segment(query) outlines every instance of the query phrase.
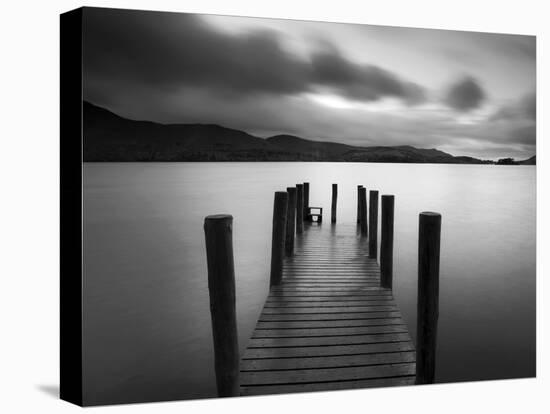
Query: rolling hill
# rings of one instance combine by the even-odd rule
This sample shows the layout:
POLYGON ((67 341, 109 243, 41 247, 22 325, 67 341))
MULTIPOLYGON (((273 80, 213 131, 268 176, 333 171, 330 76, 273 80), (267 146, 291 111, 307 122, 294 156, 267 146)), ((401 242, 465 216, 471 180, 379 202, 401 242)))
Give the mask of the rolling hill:
POLYGON ((422 149, 409 146, 382 146, 360 147, 331 142, 313 141, 290 135, 277 135, 265 139, 234 129, 212 124, 164 124, 126 119, 98 106, 84 101, 83 110, 83 135, 84 149, 83 160, 89 162, 157 161, 323 161, 366 162, 433 163, 453 163, 470 164, 493 163, 470 157, 457 157, 436 149, 422 149))

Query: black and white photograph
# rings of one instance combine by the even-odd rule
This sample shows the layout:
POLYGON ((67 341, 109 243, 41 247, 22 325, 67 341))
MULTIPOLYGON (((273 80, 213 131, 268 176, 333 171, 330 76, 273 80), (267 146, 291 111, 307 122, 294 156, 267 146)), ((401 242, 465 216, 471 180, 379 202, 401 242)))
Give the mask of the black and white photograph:
MULTIPOLYGON (((61 16, 61 34, 80 41, 81 57, 73 74, 81 80, 78 102, 65 103, 81 124, 81 168, 81 291, 76 314, 62 305, 61 398, 86 406, 395 387, 536 377, 536 321, 537 37, 532 35, 108 8, 84 7, 61 16), (67 390, 75 367, 64 364, 64 317, 80 320, 79 397, 67 390)), ((62 284, 77 274, 63 273, 64 247, 71 248, 62 226, 62 284)), ((62 136, 62 162, 64 142, 78 142, 79 136, 62 136)), ((67 289, 60 300, 75 294, 67 289)))

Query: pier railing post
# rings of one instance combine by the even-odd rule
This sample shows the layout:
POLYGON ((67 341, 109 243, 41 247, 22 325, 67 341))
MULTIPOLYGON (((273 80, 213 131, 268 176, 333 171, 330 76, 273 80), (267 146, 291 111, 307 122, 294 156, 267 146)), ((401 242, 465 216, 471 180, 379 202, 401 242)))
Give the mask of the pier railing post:
POLYGON ((369 258, 377 259, 377 251, 378 221, 378 191, 372 189, 369 193, 369 252, 369 258))
POLYGON ((380 257, 381 285, 384 288, 392 289, 393 283, 393 249, 394 227, 394 195, 381 195, 381 234, 380 257))
POLYGON ((285 249, 287 256, 292 256, 294 252, 294 243, 296 224, 296 202, 297 198, 296 193, 296 187, 287 187, 288 199, 287 216, 286 220, 285 249))
POLYGON ((361 185, 357 185, 357 223, 360 223, 361 213, 361 207, 360 192, 360 188, 364 187, 361 185))
POLYGON ((331 214, 331 223, 336 223, 337 211, 337 203, 338 189, 338 185, 336 184, 332 184, 332 193, 331 214))
POLYGON ((366 188, 361 186, 358 190, 359 191, 360 213, 360 222, 361 236, 365 237, 368 236, 368 230, 367 211, 366 188))
POLYGON ((303 184, 297 184, 296 187, 296 233, 299 234, 303 233, 303 219, 304 201, 303 184))
POLYGON ((304 182, 303 185, 303 221, 307 221, 308 219, 309 199, 309 182, 304 182))
POLYGON ((433 212, 422 212, 419 217, 418 273, 417 329, 416 358, 416 384, 433 384, 435 377, 435 361, 438 317, 439 311, 439 283, 440 249, 441 215, 433 212))
POLYGON ((282 278, 282 269, 285 250, 285 243, 286 223, 288 204, 288 193, 285 191, 276 191, 274 198, 273 220, 272 237, 271 264, 270 282, 270 286, 279 285, 282 278))
POLYGON ((239 352, 236 317, 234 264, 232 240, 232 227, 233 217, 229 215, 213 215, 205 217, 204 226, 206 245, 208 276, 208 282, 214 349, 215 368, 218 397, 239 396, 239 352))

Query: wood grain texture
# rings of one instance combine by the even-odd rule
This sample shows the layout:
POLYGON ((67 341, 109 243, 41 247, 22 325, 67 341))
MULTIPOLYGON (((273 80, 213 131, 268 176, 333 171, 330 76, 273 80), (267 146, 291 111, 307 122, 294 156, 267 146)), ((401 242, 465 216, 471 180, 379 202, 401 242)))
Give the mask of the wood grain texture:
POLYGON ((296 234, 302 234, 304 227, 303 223, 304 201, 304 189, 303 184, 297 184, 296 187, 296 215, 295 213, 296 219, 296 234))
POLYGON ((329 391, 353 389, 397 386, 414 385, 414 376, 404 376, 402 377, 384 378, 378 379, 332 382, 311 383, 307 384, 294 384, 261 386, 243 386, 241 389, 241 395, 245 396, 254 395, 263 395, 289 393, 298 393, 320 391, 329 391))
POLYGON ((382 195, 381 233, 380 254, 381 286, 392 289, 393 285, 393 248, 394 226, 394 209, 395 197, 392 195, 382 195))
POLYGON ((331 223, 336 223, 337 217, 337 201, 338 189, 337 184, 332 184, 332 190, 331 211, 331 223))
POLYGON ((418 274, 417 324, 417 346, 419 366, 416 380, 418 384, 426 384, 433 383, 435 379, 436 344, 439 310, 439 277, 440 253, 441 215, 433 212, 422 212, 419 217, 418 274))
POLYGON ((234 396, 239 394, 239 354, 235 300, 235 281, 232 236, 232 229, 233 217, 229 215, 213 215, 205 217, 204 226, 208 274, 208 287, 210 299, 210 309, 214 347, 214 354, 217 390, 219 397, 234 396))
POLYGON ((292 256, 294 252, 294 243, 296 228, 296 202, 297 198, 296 193, 296 187, 287 187, 288 198, 288 202, 286 222, 285 243, 285 252, 287 256, 292 256))
POLYGON ((282 277, 283 260, 285 253, 286 224, 288 205, 288 192, 276 191, 274 198, 273 218, 272 225, 272 238, 271 261, 270 282, 270 286, 278 285, 281 283, 282 277))
POLYGON ((242 359, 240 367, 241 395, 255 395, 276 393, 319 391, 414 384, 416 372, 416 353, 406 325, 394 300, 391 289, 380 287, 380 269, 375 258, 368 258, 369 242, 354 225, 308 225, 296 236, 294 255, 284 259, 281 283, 271 289, 242 359))

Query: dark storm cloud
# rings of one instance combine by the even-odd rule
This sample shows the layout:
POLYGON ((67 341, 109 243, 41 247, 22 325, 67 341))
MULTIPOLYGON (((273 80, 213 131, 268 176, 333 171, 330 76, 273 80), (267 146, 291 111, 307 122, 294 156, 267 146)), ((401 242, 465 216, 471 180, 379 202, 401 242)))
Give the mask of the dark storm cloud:
POLYGON ((170 13, 84 8, 84 98, 128 118, 170 123, 214 123, 242 130, 265 137, 281 133, 289 133, 307 138, 361 145, 412 145, 418 147, 443 149, 458 155, 510 156, 526 158, 535 152, 535 93, 521 97, 534 83, 535 40, 530 37, 407 29, 407 36, 394 36, 396 28, 364 27, 359 37, 350 35, 346 26, 312 24, 307 30, 305 23, 276 20, 258 20, 252 25, 245 19, 170 13), (440 86, 450 73, 465 73, 471 76, 459 79, 442 92, 440 86), (486 119, 482 110, 470 117, 466 112, 482 107, 498 109, 486 119), (462 53, 460 59, 443 58, 443 52, 452 49, 462 53), (388 97, 397 98, 400 102, 376 102, 388 97), (368 105, 357 105, 350 101, 372 102, 368 105), (428 100, 429 105, 414 105, 428 100))
POLYGON ((518 127, 511 131, 510 136, 512 142, 518 143, 526 145, 536 145, 536 127, 533 123, 533 125, 529 125, 518 127))
POLYGON ((536 94, 537 93, 533 92, 525 96, 522 100, 521 105, 525 114, 529 119, 536 120, 536 94))
POLYGON ((119 80, 123 83, 130 81, 158 88, 172 88, 188 84, 239 91, 243 93, 254 91, 289 93, 303 90, 304 64, 282 50, 276 39, 267 32, 256 32, 246 36, 229 37, 215 32, 194 15, 115 10, 85 9, 84 49, 84 67, 90 77, 98 77, 108 80, 119 80))
POLYGON ((287 95, 314 91, 318 88, 327 88, 339 94, 356 100, 373 101, 387 96, 400 98, 410 104, 421 102, 424 96, 423 88, 413 83, 404 81, 387 70, 371 65, 359 65, 341 56, 336 49, 329 47, 329 52, 314 54, 308 59, 302 59, 284 49, 275 32, 258 30, 239 35, 222 34, 194 15, 98 9, 85 9, 84 40, 85 94, 87 98, 107 100, 109 95, 128 93, 134 87, 167 90, 189 86, 206 88, 220 94, 233 94, 239 96, 258 94, 276 94, 287 95))
POLYGON ((313 79, 323 85, 328 85, 338 90, 341 94, 357 100, 375 101, 385 96, 401 98, 408 103, 413 104, 422 102, 425 98, 424 90, 419 86, 410 82, 404 82, 388 71, 372 65, 357 65, 346 59, 335 51, 329 53, 320 53, 312 56, 313 79))
POLYGON ((532 91, 511 104, 502 106, 492 115, 491 120, 495 121, 502 120, 519 120, 523 119, 527 120, 536 121, 536 93, 532 91))
POLYGON ((485 99, 485 93, 481 87, 475 79, 471 77, 464 77, 451 85, 447 92, 445 99, 445 103, 452 108, 459 111, 466 112, 479 107, 485 99))

